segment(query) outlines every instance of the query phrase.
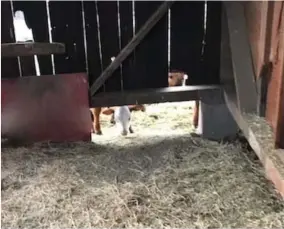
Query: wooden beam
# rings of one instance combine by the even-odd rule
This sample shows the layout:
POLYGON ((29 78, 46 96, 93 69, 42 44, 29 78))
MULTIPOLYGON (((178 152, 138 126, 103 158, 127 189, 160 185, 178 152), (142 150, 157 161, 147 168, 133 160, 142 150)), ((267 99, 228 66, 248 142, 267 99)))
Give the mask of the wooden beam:
POLYGON ((284 92, 284 2, 273 1, 273 17, 271 21, 272 33, 270 34, 271 38, 271 44, 269 56, 273 66, 272 68, 272 72, 269 78, 269 82, 268 86, 266 106, 267 107, 266 114, 266 118, 271 125, 274 130, 275 136, 275 146, 280 147, 284 149, 284 92))
POLYGON ((230 111, 238 125, 241 130, 248 141, 250 145, 255 152, 262 163, 264 167, 266 174, 267 178, 271 180, 284 200, 284 150, 279 149, 275 149, 274 145, 274 141, 273 133, 271 128, 264 118, 261 118, 255 115, 249 115, 244 113, 240 111, 234 102, 230 99, 229 95, 225 91, 224 95, 226 103, 230 111))
POLYGON ((164 15, 168 10, 174 2, 175 1, 165 1, 157 10, 146 22, 142 28, 139 31, 132 39, 121 51, 117 56, 114 61, 110 63, 110 64, 101 74, 96 80, 91 87, 90 92, 91 92, 91 96, 95 94, 97 91, 111 75, 120 65, 128 56, 128 55, 132 53, 133 51, 139 44, 143 39, 155 25, 164 15))
POLYGON ((249 42, 245 17, 244 10, 243 6, 241 2, 224 2, 228 25, 229 39, 232 60, 233 72, 235 83, 236 89, 236 93, 238 104, 239 110, 251 113, 255 113, 257 109, 257 93, 255 81, 253 65, 250 46, 249 42))
POLYGON ((1 56, 4 57, 29 56, 38 55, 40 55, 61 54, 65 52, 65 45, 61 43, 48 43, 28 42, 21 42, 17 43, 5 43, 1 44, 1 56))
POLYGON ((228 28, 228 23, 226 13, 223 6, 222 11, 221 32, 221 42, 220 63, 220 82, 223 86, 223 90, 224 90, 231 95, 229 96, 235 101, 237 105, 237 100, 235 82, 233 74, 233 70, 231 53, 228 28))
POLYGON ((201 92, 215 90, 220 90, 220 87, 217 85, 205 85, 207 86, 201 85, 203 86, 190 86, 170 87, 154 89, 140 90, 131 91, 123 92, 118 92, 100 93, 92 97, 91 102, 91 107, 117 106, 120 105, 143 104, 166 102, 184 101, 197 100, 202 96, 201 92))
MULTIPOLYGON (((232 25, 233 23, 226 20, 225 14, 222 23, 222 37, 221 60, 221 78, 224 85, 224 96, 225 102, 230 112, 252 148, 255 152, 264 166, 267 178, 271 180, 283 198, 284 198, 284 158, 283 150, 275 150, 274 143, 273 134, 269 125, 264 119, 257 116, 255 112, 254 114, 247 103, 246 112, 240 108, 247 98, 253 106, 253 100, 250 100, 249 96, 255 96, 254 90, 245 92, 247 97, 239 94, 239 97, 242 96, 241 101, 236 98, 236 94, 240 92, 240 86, 248 90, 248 89, 252 88, 252 79, 253 75, 248 75, 248 69, 252 69, 252 65, 244 62, 245 61, 249 61, 249 57, 244 55, 250 55, 248 50, 241 54, 242 48, 240 44, 244 44, 244 37, 239 45, 234 37, 235 41, 230 43, 228 37, 233 37, 232 32, 237 34, 241 32, 237 29, 232 31, 232 26, 231 29, 231 33, 229 35, 227 23, 232 25), (249 79, 245 80, 244 75, 238 76, 236 73, 240 74, 244 72, 249 79), (245 87, 244 83, 251 83, 250 87, 245 87), (230 59, 233 58, 233 51, 235 59, 229 62, 230 59), (237 81, 243 79, 242 83, 237 81), (235 81, 232 79, 234 74, 235 81), (238 83, 239 87, 234 86, 238 83), (239 60, 235 58, 239 56, 239 60), (241 63, 245 64, 242 67, 241 63)), ((240 11, 236 8, 230 10, 231 16, 235 15, 231 11, 232 10, 240 11)), ((235 2, 232 2, 230 7, 234 6, 235 2)), ((228 15, 229 11, 225 11, 224 13, 228 15)), ((225 2, 224 4, 231 3, 229 2, 225 2)))

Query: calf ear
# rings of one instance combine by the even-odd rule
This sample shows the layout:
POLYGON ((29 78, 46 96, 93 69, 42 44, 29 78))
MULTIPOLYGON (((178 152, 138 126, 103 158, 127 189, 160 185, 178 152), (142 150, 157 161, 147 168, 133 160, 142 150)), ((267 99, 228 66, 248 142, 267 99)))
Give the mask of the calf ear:
POLYGON ((102 111, 102 113, 106 115, 110 115, 114 113, 114 109, 112 108, 107 108, 102 111))

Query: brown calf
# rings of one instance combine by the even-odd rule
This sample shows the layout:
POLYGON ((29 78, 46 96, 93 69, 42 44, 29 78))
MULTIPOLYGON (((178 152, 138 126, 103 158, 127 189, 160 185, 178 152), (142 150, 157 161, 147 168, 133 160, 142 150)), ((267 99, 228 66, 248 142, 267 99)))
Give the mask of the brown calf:
MULTIPOLYGON (((188 76, 183 72, 182 71, 174 70, 173 71, 169 73, 168 79, 168 83, 169 87, 176 86, 181 86, 185 85, 185 82, 188 76)), ((199 102, 197 101, 195 101, 195 104, 193 110, 193 124, 196 129, 198 125, 199 111, 199 102)))

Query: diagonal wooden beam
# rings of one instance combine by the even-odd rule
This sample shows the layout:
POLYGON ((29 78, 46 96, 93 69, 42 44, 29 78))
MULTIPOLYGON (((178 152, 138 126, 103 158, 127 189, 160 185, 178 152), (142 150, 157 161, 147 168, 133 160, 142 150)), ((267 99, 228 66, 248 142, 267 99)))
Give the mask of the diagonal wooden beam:
POLYGON ((139 31, 132 39, 121 51, 117 56, 114 61, 110 63, 110 64, 101 74, 92 85, 90 91, 92 97, 97 91, 111 75, 121 64, 133 51, 139 44, 143 39, 155 25, 164 15, 168 10, 174 2, 175 1, 165 1, 147 21, 139 31))
POLYGON ((234 1, 230 2, 224 2, 225 12, 226 12, 228 29, 229 37, 229 42, 231 53, 233 72, 234 79, 236 88, 236 93, 238 104, 239 110, 250 113, 255 113, 257 109, 257 93, 254 74, 253 64, 250 45, 249 43, 248 34, 245 17, 244 10, 242 2, 237 2, 234 1))

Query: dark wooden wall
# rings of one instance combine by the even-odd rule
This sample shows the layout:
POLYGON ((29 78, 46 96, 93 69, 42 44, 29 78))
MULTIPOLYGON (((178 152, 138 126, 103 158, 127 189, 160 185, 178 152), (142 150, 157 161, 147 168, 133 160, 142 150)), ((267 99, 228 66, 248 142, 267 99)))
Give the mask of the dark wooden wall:
MULTIPOLYGON (((24 11, 27 26, 33 30, 34 40, 40 42, 49 42, 48 19, 48 12, 50 17, 52 42, 63 42, 66 47, 66 53, 61 55, 54 55, 54 62, 55 74, 88 72, 90 86, 98 78, 101 73, 111 62, 111 57, 117 56, 120 51, 133 37, 133 22, 132 11, 134 6, 135 14, 135 27, 136 33, 163 2, 159 1, 151 1, 145 2, 139 1, 133 2, 102 1, 94 2, 84 1, 50 1, 47 8, 46 1, 12 1, 13 12, 20 10, 24 11)), ((204 31, 204 2, 200 1, 184 2, 180 1, 174 3, 171 10, 171 56, 170 69, 184 70, 190 77, 188 84, 211 84, 219 82, 219 72, 221 21, 221 2, 208 2, 207 29, 206 35, 204 31)), ((166 87, 168 71, 168 14, 165 14, 135 50, 122 64, 99 91, 114 91, 166 87)), ((2 2, 2 42, 14 42, 14 37, 10 35, 12 15, 10 2, 2 2)), ((35 75, 35 70, 32 57, 21 58, 22 76, 35 75)), ((41 74, 53 74, 51 56, 38 56, 41 74)), ((19 74, 3 68, 3 77, 11 77, 19 74)), ((16 65, 16 57, 9 60, 12 66, 16 65)))
POLYGON ((184 1, 173 5, 171 11, 171 58, 170 69, 179 69, 184 71, 188 74, 191 84, 198 84, 202 80, 203 76, 200 75, 202 44, 204 33, 204 2, 189 2, 184 1))
MULTIPOLYGON (((12 12, 11 3, 7 1, 1 1, 1 42, 4 43, 10 43, 15 42, 15 36, 13 27, 13 23, 12 12)), ((15 78, 19 76, 20 74, 19 70, 18 61, 16 57, 14 58, 1 58, 1 77, 4 78, 15 78)))

